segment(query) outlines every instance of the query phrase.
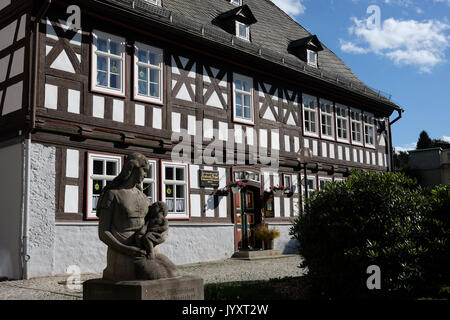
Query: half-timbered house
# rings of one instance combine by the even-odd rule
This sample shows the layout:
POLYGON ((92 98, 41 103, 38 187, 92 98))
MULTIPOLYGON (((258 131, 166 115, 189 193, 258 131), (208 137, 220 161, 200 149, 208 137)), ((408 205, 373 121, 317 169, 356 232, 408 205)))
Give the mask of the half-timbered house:
POLYGON ((268 0, 80 0, 76 1, 56 0, 0 0, 0 146, 1 167, 0 254, 1 276, 16 278, 66 273, 68 266, 78 265, 82 272, 101 272, 105 265, 106 247, 98 240, 95 208, 101 189, 119 173, 127 154, 139 152, 147 156, 151 168, 142 187, 151 201, 164 200, 169 207, 170 235, 160 250, 178 265, 229 258, 237 251, 261 247, 254 237, 254 227, 263 222, 282 231, 274 246, 285 253, 296 252, 296 243, 288 236, 292 220, 301 213, 304 176, 298 157, 298 150, 308 148, 312 156, 306 161, 309 190, 322 188, 325 183, 345 178, 351 168, 382 172, 389 170, 391 153, 390 115, 403 110, 386 96, 368 87, 323 43, 268 0), (229 182, 245 181, 246 187, 235 194, 224 189, 229 182), (287 185, 290 190, 280 195, 271 194, 270 186, 287 185))

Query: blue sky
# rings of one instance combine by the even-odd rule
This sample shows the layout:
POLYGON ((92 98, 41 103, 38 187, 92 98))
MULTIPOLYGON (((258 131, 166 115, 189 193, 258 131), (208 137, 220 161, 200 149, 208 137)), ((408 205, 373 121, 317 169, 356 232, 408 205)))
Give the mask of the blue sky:
MULTIPOLYGON (((392 94, 392 100, 405 110, 403 118, 393 125, 393 144, 397 150, 414 149, 420 132, 425 129, 431 137, 450 141, 450 0, 271 0, 295 19, 312 34, 316 34, 323 43, 336 54, 369 86, 392 94), (380 15, 379 24, 375 18, 376 11, 367 12, 369 6, 378 6, 380 15)), ((396 117, 396 112, 390 118, 396 117)))

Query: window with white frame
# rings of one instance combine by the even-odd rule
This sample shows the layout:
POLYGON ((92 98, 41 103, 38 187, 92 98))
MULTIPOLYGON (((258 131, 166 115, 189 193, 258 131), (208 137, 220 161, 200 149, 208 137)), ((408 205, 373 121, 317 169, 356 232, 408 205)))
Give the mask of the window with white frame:
POLYGON ((347 142, 349 141, 348 110, 347 106, 336 104, 335 106, 336 118, 337 141, 347 142))
POLYGON ((352 108, 350 111, 351 126, 352 142, 354 144, 361 145, 363 144, 362 135, 362 114, 360 110, 354 109, 352 108))
POLYGON ((151 102, 162 103, 163 87, 163 50, 155 47, 136 42, 135 44, 134 83, 134 98, 140 100, 151 102))
POLYGON ((241 1, 243 0, 230 0, 230 4, 231 3, 235 5, 240 6, 241 5, 241 1))
POLYGON ((318 53, 312 50, 307 49, 307 63, 312 66, 317 67, 318 63, 318 53))
POLYGON ((88 194, 87 199, 87 219, 96 218, 96 210, 98 201, 102 188, 104 187, 118 175, 121 169, 122 156, 118 156, 98 154, 88 153, 88 186, 87 190, 88 194))
POLYGON ((236 36, 239 38, 249 41, 250 39, 250 29, 249 25, 236 21, 236 36))
POLYGON ((321 191, 325 189, 326 184, 331 183, 332 183, 332 178, 323 177, 319 177, 319 191, 321 191))
POLYGON ((156 186, 155 182, 156 176, 156 161, 154 160, 149 160, 149 169, 146 176, 143 181, 142 186, 143 191, 151 203, 153 203, 157 201, 156 192, 156 186))
POLYGON ((375 129, 374 118, 373 114, 368 113, 364 113, 364 127, 365 145, 368 146, 374 147, 375 145, 375 129))
POLYGON ((97 30, 93 30, 92 59, 92 66, 91 77, 92 89, 100 92, 125 96, 125 38, 120 37, 102 32, 97 30))
POLYGON ((233 90, 234 92, 234 119, 235 121, 253 124, 254 122, 253 101, 252 96, 253 82, 252 78, 237 74, 234 74, 233 90))
POLYGON ((189 218, 188 185, 188 166, 187 164, 171 162, 162 162, 162 200, 168 205, 168 218, 189 218))
POLYGON ((318 117, 317 98, 303 93, 303 108, 304 130, 305 133, 310 134, 317 136, 318 134, 318 117))
MULTIPOLYGON (((309 199, 312 195, 312 191, 316 191, 317 187, 316 177, 314 176, 307 176, 308 195, 309 199)), ((305 196, 304 183, 305 185, 304 177, 305 176, 301 175, 301 180, 302 184, 301 185, 303 199, 305 196)))
POLYGON ((283 174, 283 183, 284 187, 285 187, 290 190, 292 189, 292 176, 288 174, 283 174))
POLYGON ((144 0, 145 2, 155 5, 159 5, 158 1, 160 0, 144 0))
POLYGON ((324 99, 320 99, 321 121, 321 135, 324 137, 330 138, 334 138, 334 116, 333 103, 330 101, 324 99))

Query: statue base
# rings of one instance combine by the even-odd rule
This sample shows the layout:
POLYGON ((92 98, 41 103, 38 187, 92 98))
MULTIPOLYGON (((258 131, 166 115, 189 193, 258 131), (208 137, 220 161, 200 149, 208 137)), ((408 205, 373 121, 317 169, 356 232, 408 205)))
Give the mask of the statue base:
POLYGON ((177 277, 154 280, 118 281, 119 282, 102 279, 94 279, 88 280, 83 283, 83 300, 204 300, 204 287, 202 278, 194 276, 181 276, 177 277))

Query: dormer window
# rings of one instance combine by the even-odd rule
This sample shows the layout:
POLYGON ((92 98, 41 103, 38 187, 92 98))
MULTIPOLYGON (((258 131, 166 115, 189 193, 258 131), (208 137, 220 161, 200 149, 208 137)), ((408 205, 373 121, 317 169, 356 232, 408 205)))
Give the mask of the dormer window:
MULTIPOLYGON (((249 7, 247 5, 243 5, 223 13, 213 19, 212 23, 220 27, 229 33, 234 35, 238 38, 248 41, 250 41, 250 26, 256 23, 257 21, 249 7)), ((231 3, 236 4, 240 3, 241 1, 232 0, 231 3)))
POLYGON ((146 2, 150 4, 156 5, 160 5, 160 0, 144 0, 144 2, 146 2))
POLYGON ((249 41, 250 39, 250 37, 249 26, 245 24, 238 21, 236 21, 236 36, 242 39, 249 41))
POLYGON ((291 41, 288 47, 288 52, 294 55, 309 65, 315 67, 319 67, 319 61, 318 52, 324 50, 317 36, 313 35, 308 37, 300 39, 293 41, 291 41))
POLYGON ((241 1, 243 0, 230 0, 231 3, 235 5, 240 6, 241 5, 241 1))
POLYGON ((317 67, 318 53, 314 51, 307 49, 307 63, 312 66, 317 67))

